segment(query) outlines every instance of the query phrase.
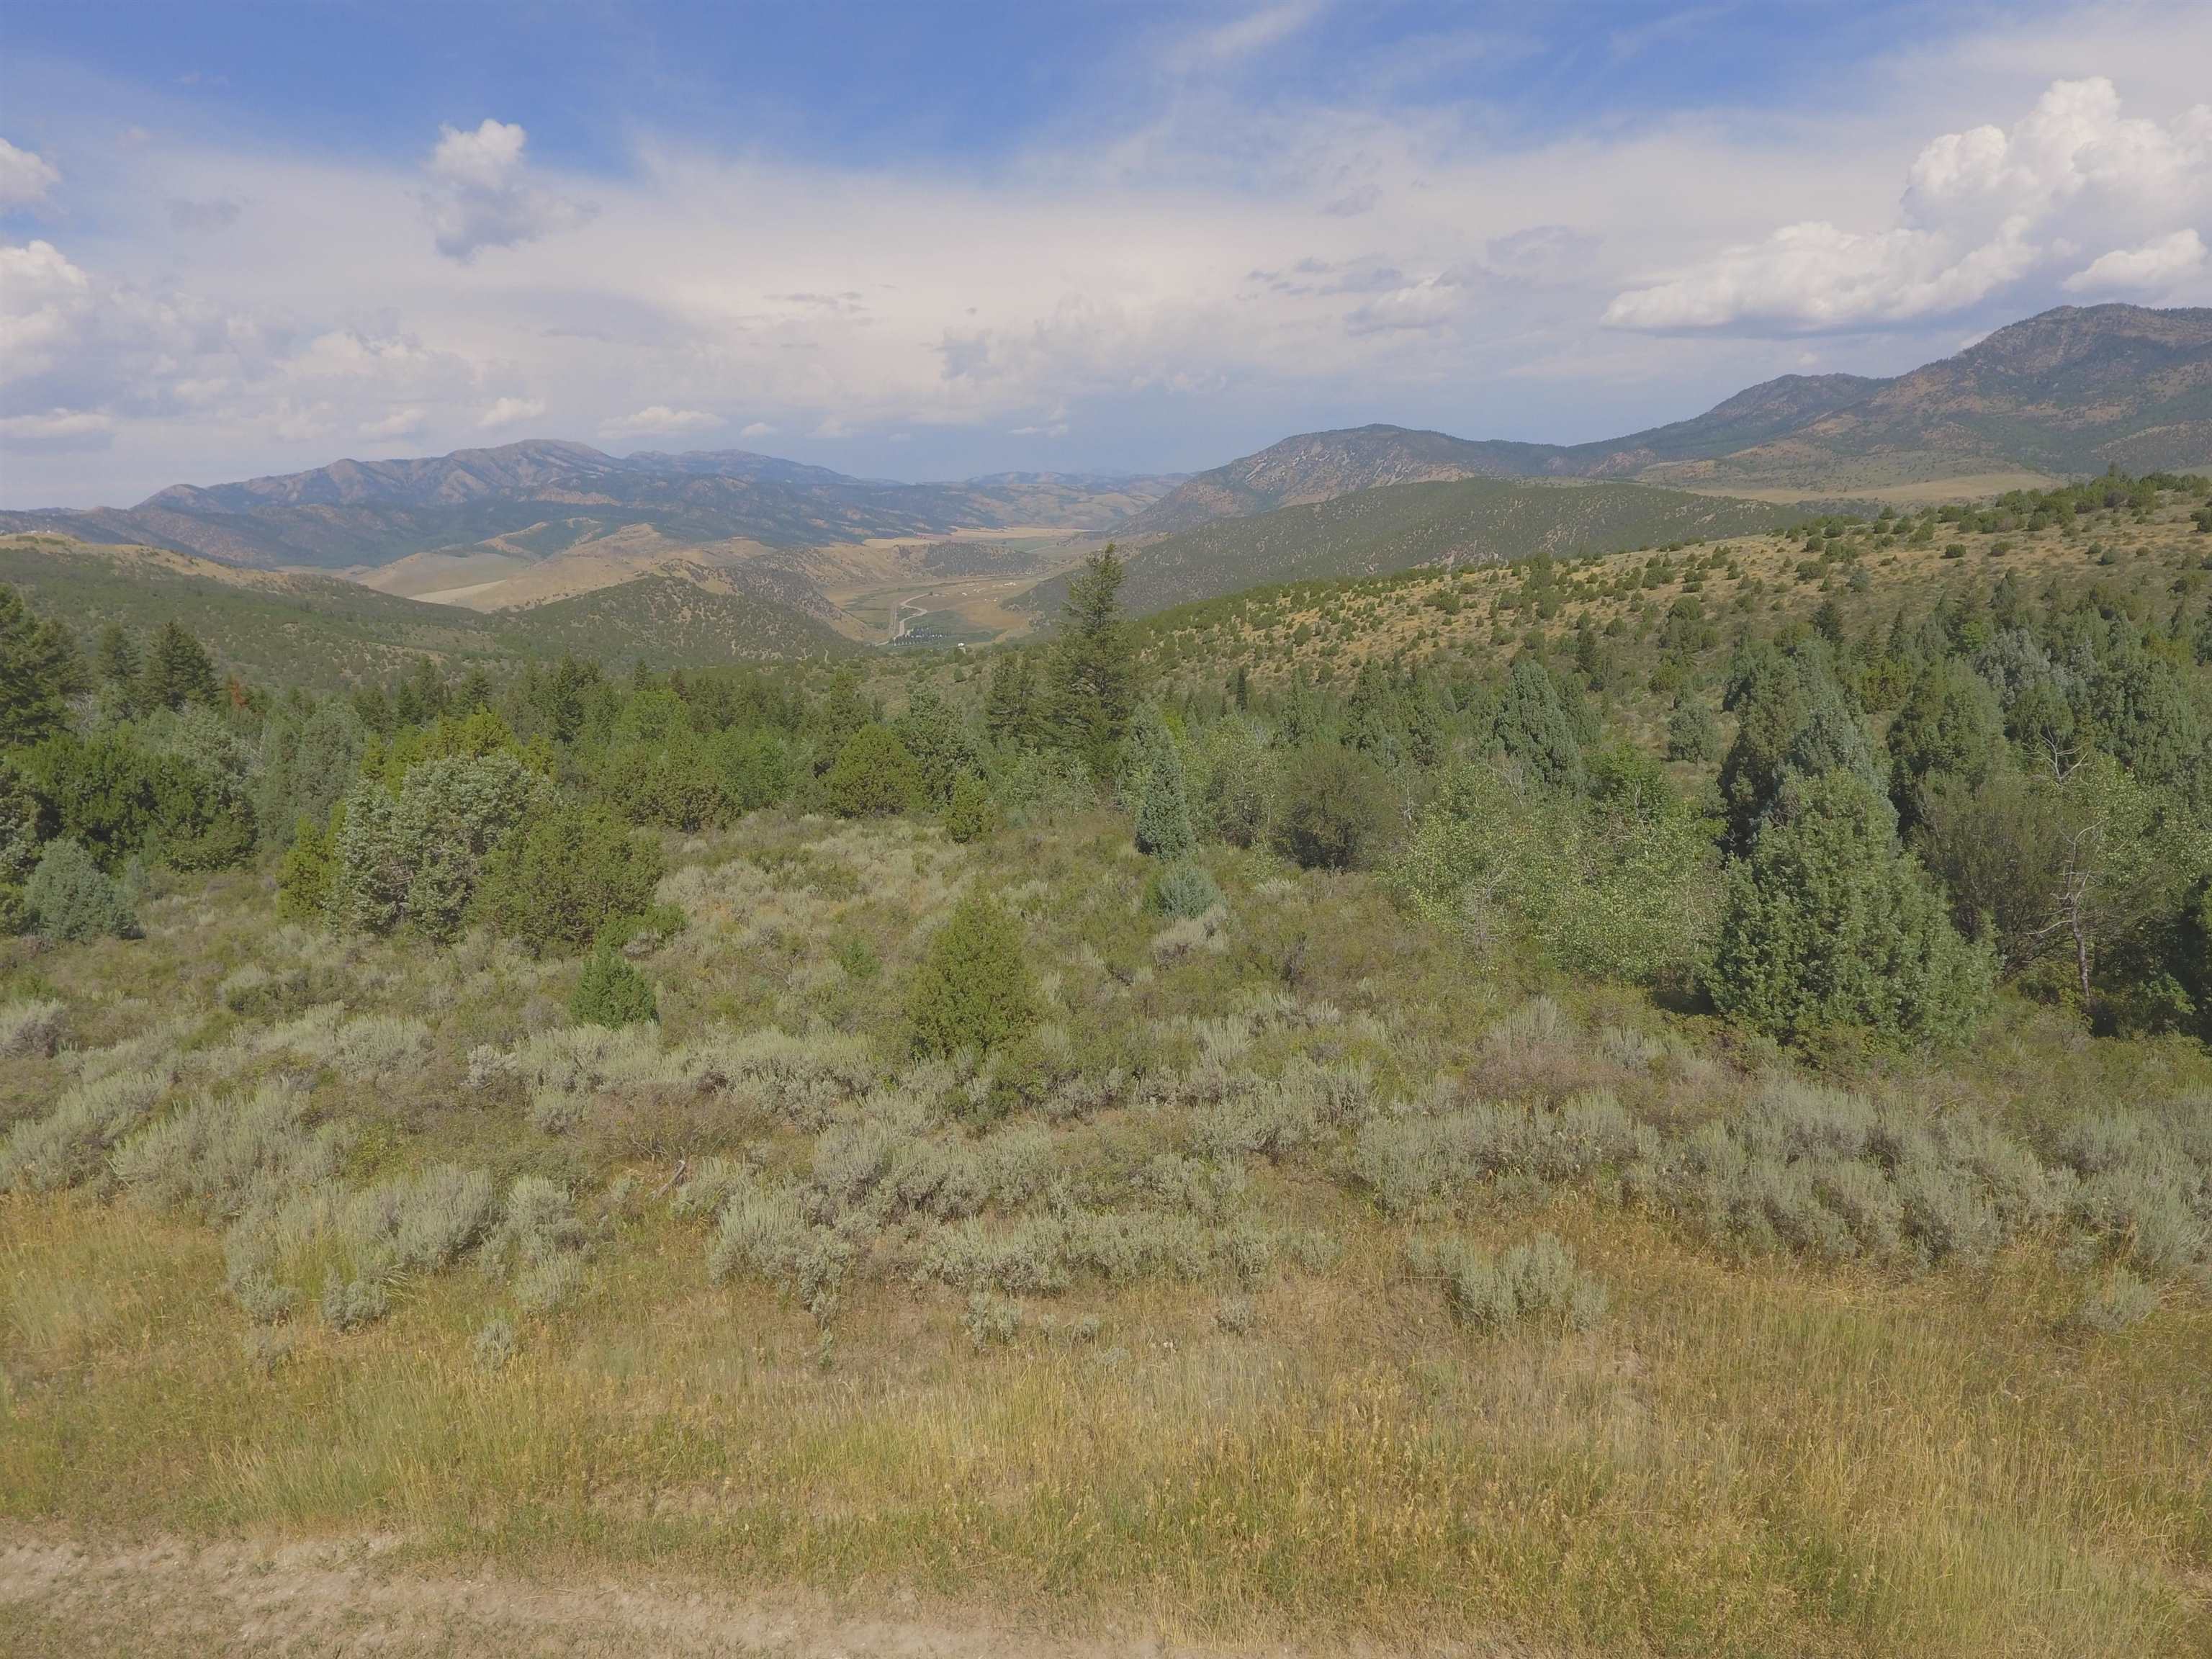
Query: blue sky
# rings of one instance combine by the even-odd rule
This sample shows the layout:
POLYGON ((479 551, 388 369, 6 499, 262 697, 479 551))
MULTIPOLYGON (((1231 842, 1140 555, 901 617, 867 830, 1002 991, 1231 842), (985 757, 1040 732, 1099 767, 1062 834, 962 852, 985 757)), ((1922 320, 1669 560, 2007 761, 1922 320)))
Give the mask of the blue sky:
POLYGON ((1480 435, 1580 441, 1689 415, 1748 382, 1791 370, 1894 372, 2053 302, 2212 302, 2212 112, 2192 77, 2212 56, 2212 9, 2201 5, 1574 4, 1542 8, 1361 0, 1167 5, 1127 0, 1053 4, 198 3, 10 2, 0 27, 0 494, 7 505, 132 501, 161 486, 547 434, 617 450, 746 447, 884 477, 950 477, 1006 468, 1194 470, 1304 428, 1383 419, 1480 435))

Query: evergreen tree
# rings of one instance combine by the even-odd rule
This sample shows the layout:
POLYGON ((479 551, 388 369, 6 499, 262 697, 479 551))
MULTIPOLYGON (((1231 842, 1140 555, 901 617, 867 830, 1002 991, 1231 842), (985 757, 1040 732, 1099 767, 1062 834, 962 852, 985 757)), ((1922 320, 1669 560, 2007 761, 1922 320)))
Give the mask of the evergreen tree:
POLYGON ((1493 726, 1496 740, 1509 756, 1522 763, 1540 784, 1569 792, 1579 792, 1586 779, 1580 742, 1550 672, 1533 656, 1523 654, 1514 664, 1493 726))
POLYGON ((1072 580, 1050 658, 1049 722, 1054 741, 1083 758, 1097 778, 1110 776, 1118 748, 1135 702, 1136 659, 1133 644, 1117 599, 1125 574, 1112 544, 1089 558, 1072 580))
POLYGON ((1139 852, 1170 860, 1185 856, 1195 844, 1184 769, 1176 742, 1157 707, 1148 703, 1139 709, 1130 729, 1134 751, 1131 769, 1134 839, 1139 852))
POLYGON ((58 621, 34 617, 12 586, 0 583, 0 749, 27 746, 63 728, 67 718, 66 698, 87 688, 85 673, 73 639, 58 621))
POLYGON ((918 681, 910 694, 908 708, 891 726, 894 734, 912 758, 920 781, 921 801, 935 809, 947 805, 957 779, 975 768, 979 761, 976 746, 959 714, 931 684, 918 681))
POLYGON ((127 696, 134 693, 143 669, 143 659, 135 641, 119 623, 111 622, 101 631, 96 651, 96 669, 100 681, 127 696))
POLYGON ((200 641, 173 618, 163 624, 155 637, 146 664, 141 696, 145 707, 176 709, 191 704, 212 707, 218 701, 219 687, 211 659, 200 641))
POLYGON ((891 816, 909 811, 921 793, 921 781, 912 758, 890 730, 870 722, 848 739, 819 781, 820 797, 829 811, 846 817, 891 816))
POLYGON ((1675 697, 1667 726, 1666 752, 1669 760, 1702 763, 1716 759, 1720 751, 1719 726, 1711 710, 1701 697, 1686 689, 1675 697))
POLYGON ((972 890, 932 938, 908 994, 908 1013, 915 1048, 921 1053, 949 1057, 964 1051, 984 1053, 1025 1036, 1040 1018, 1039 998, 1024 954, 1018 925, 989 897, 972 890))
POLYGON ((1920 822, 1927 792, 1936 779, 1951 777, 1972 790, 1987 779, 2003 757, 2005 744, 2002 715, 1995 694, 1980 675, 1954 658, 1930 664, 1915 682, 1885 739, 1891 766, 1891 797, 1907 834, 1920 822))
POLYGON ((656 1000, 653 986, 623 956, 611 937, 602 938, 586 961, 570 1003, 571 1018, 580 1023, 615 1028, 657 1019, 656 1000))
POLYGON ((1732 866, 1709 986, 1720 1011, 1781 1041, 1801 1041, 1831 1028, 1858 1027, 1891 1041, 1957 1040, 1968 1035, 1987 1005, 1992 970, 1988 951, 1968 945, 1950 924, 1939 889, 1897 842, 1894 811, 1881 793, 1851 768, 1835 768, 1820 775, 1790 776, 1773 813, 1762 823, 1749 855, 1732 866))

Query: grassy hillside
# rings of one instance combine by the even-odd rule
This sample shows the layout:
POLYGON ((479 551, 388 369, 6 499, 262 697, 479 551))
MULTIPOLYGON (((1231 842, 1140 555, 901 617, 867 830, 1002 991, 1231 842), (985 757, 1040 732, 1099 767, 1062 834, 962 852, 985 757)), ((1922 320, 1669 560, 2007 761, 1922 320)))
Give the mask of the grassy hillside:
POLYGON ((527 610, 488 616, 389 595, 337 578, 243 570, 164 550, 92 546, 54 536, 0 537, 0 580, 17 587, 39 611, 66 620, 87 643, 111 621, 142 635, 173 617, 212 647, 221 661, 252 683, 332 690, 395 677, 426 654, 451 663, 503 654, 550 659, 566 653, 619 664, 643 658, 662 667, 696 667, 773 659, 848 654, 860 647, 818 620, 774 598, 706 588, 678 574, 662 572, 527 610))
POLYGON ((642 659, 660 666, 704 666, 744 661, 849 654, 864 648, 818 620, 792 607, 752 595, 714 591, 665 571, 501 616, 494 619, 504 642, 525 653, 553 657, 564 653, 614 663, 642 659))
MULTIPOLYGON (((1123 599, 1132 611, 1143 614, 1267 583, 1384 574, 1436 563, 1496 564, 1546 551, 1559 556, 1775 529, 1804 516, 1800 509, 1628 484, 1581 484, 1474 479, 1364 490, 1324 502, 1209 525, 1131 553, 1123 599)), ((1065 596, 1065 577, 1039 586, 1031 602, 1048 613, 1065 596)))
POLYGON ((142 634, 173 617, 252 682, 327 690, 397 673, 424 653, 451 659, 491 654, 502 647, 483 620, 463 611, 380 593, 341 579, 243 571, 161 550, 93 546, 54 536, 0 536, 0 580, 15 586, 40 610, 64 620, 88 641, 110 622, 142 634))

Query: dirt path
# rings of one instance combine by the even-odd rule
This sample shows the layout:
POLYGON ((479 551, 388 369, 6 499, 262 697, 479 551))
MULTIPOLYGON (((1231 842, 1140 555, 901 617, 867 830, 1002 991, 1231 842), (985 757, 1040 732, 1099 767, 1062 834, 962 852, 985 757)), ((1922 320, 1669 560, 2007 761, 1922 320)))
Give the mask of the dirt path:
POLYGON ((988 1613, 949 1621, 912 1606, 866 1609, 799 1594, 749 1597, 695 1585, 646 1582, 549 1584, 495 1573, 444 1577, 393 1565, 390 1542, 263 1544, 164 1541, 126 1547, 66 1541, 19 1528, 0 1529, 0 1654, 77 1659, 114 1653, 168 1659, 216 1654, 249 1656, 558 1656, 561 1659, 770 1656, 791 1659, 1149 1659, 1194 1651, 1152 1637, 1066 1638, 994 1620, 988 1613))

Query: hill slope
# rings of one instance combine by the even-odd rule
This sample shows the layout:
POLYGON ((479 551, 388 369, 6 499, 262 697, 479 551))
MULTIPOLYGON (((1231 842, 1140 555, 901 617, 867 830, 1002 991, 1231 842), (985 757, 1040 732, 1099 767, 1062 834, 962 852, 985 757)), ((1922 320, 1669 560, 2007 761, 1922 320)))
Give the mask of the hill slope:
POLYGON ((1462 477, 1623 477, 1710 488, 1794 489, 1832 492, 2021 470, 2054 475, 2203 467, 2212 464, 2212 310, 2166 310, 2109 305, 2059 308, 2008 326, 1960 354, 1890 380, 1841 374, 1782 377, 1747 389, 1697 417, 1601 441, 1569 447, 1465 439, 1386 425, 1300 434, 1190 479, 1121 527, 1127 538, 1176 533, 1218 519, 1247 516, 1389 483, 1462 477))
POLYGON ((659 666, 702 666, 742 660, 835 654, 860 648, 804 608, 812 588, 788 573, 748 571, 744 586, 710 567, 684 568, 676 562, 612 586, 491 617, 376 591, 337 577, 246 570, 161 548, 94 545, 52 536, 0 536, 0 580, 17 587, 40 611, 67 619, 85 643, 110 622, 142 635, 173 617, 210 645, 222 662, 252 682, 335 689, 392 673, 423 653, 453 660, 507 653, 550 658, 566 653, 611 661, 644 659, 659 666))
POLYGON ((0 531, 56 532, 100 542, 158 545, 241 565, 338 569, 382 565, 419 552, 522 538, 543 557, 638 525, 684 546, 743 538, 780 548, 851 543, 878 538, 938 536, 957 529, 1040 523, 1075 530, 1102 528, 1164 494, 1173 479, 1018 474, 967 483, 909 484, 854 478, 824 469, 736 451, 617 458, 576 443, 532 441, 434 458, 376 462, 344 460, 310 471, 207 487, 171 486, 131 508, 0 513, 0 531))
MULTIPOLYGON (((1217 522, 1135 550, 1129 559, 1123 600, 1133 612, 1143 614, 1261 584, 1385 574, 1431 563, 1493 563, 1547 552, 1613 551, 1675 541, 1776 529, 1802 515, 1792 508, 1635 484, 1466 479, 1363 490, 1328 501, 1217 522)), ((1065 597, 1064 575, 1032 590, 1030 605, 1049 614, 1065 597)))

